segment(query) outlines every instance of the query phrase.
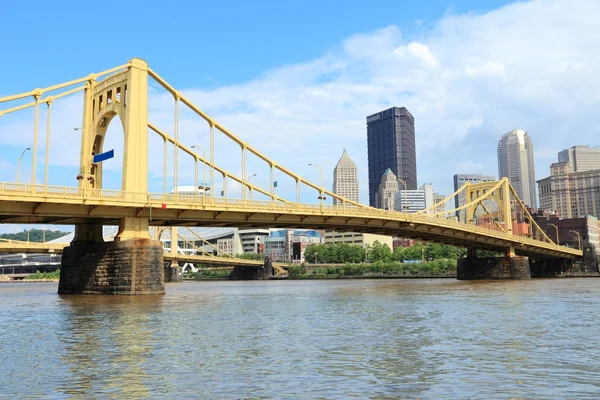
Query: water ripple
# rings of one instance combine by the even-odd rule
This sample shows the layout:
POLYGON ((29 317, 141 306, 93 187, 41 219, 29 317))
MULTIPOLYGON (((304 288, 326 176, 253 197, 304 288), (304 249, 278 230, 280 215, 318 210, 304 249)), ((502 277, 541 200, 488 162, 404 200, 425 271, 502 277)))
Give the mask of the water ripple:
POLYGON ((280 282, 206 282, 169 285, 166 296, 115 297, 111 296, 56 296, 56 284, 0 284, 0 398, 158 398, 206 398, 227 399, 250 398, 319 398, 336 399, 359 398, 385 399, 410 398, 452 399, 525 398, 598 398, 600 394, 600 351, 594 340, 600 326, 596 311, 600 298, 600 279, 557 279, 516 282, 461 282, 450 280, 294 281, 280 282))

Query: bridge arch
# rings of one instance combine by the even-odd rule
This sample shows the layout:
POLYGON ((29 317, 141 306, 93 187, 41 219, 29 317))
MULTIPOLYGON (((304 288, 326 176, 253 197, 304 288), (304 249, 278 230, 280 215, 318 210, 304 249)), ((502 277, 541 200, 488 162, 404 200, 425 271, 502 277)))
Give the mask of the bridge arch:
POLYGON ((135 193, 146 193, 148 185, 148 67, 146 62, 140 59, 132 59, 125 70, 112 75, 101 81, 90 80, 84 94, 84 119, 83 123, 84 139, 82 143, 81 168, 80 187, 95 189, 102 189, 102 164, 93 162, 93 156, 102 153, 108 126, 118 114, 124 134, 123 151, 122 190, 135 193))

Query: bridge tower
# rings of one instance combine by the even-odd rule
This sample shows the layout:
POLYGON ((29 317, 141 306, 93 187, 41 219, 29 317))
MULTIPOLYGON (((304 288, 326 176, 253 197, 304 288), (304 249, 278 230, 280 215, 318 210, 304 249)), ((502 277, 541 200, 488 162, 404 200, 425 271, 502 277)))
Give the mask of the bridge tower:
MULTIPOLYGON (((528 257, 515 255, 515 247, 505 247, 504 256, 499 258, 493 257, 478 258, 475 247, 468 249, 467 257, 458 261, 458 279, 507 279, 529 279, 531 275, 528 257)), ((467 223, 473 223, 476 218, 476 212, 480 206, 490 215, 490 210, 484 205, 484 200, 490 200, 496 203, 497 209, 496 218, 492 218, 496 228, 506 233, 513 235, 513 217, 511 199, 511 187, 507 178, 503 178, 498 182, 487 182, 475 184, 467 183, 465 189, 467 202, 466 213, 467 223)), ((530 219, 530 234, 532 234, 531 227, 532 222, 530 219)))
MULTIPOLYGON (((89 75, 84 93, 84 108, 82 125, 79 184, 85 196, 96 196, 102 188, 102 163, 94 163, 94 156, 104 152, 103 145, 108 126, 115 116, 119 115, 124 133, 124 148, 122 180, 123 199, 134 201, 140 196, 146 197, 148 192, 148 65, 144 60, 134 58, 128 64, 126 69, 99 82, 94 75, 89 75)), ((76 225, 74 241, 65 249, 62 260, 59 293, 86 293, 145 294, 164 293, 163 251, 159 241, 153 240, 149 233, 149 219, 133 215, 120 218, 118 232, 114 242, 104 243, 102 235, 102 224, 93 222, 76 225)))

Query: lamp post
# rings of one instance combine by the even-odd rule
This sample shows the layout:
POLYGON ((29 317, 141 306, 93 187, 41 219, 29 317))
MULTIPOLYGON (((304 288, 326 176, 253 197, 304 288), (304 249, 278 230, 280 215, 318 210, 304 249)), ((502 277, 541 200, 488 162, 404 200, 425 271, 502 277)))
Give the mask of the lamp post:
POLYGON ((320 190, 320 194, 318 198, 320 201, 321 207, 323 204, 323 202, 325 199, 323 192, 324 186, 323 170, 323 166, 320 164, 312 163, 310 163, 307 165, 316 167, 320 172, 321 186, 320 190))
MULTIPOLYGON (((403 194, 404 200, 407 200, 407 195, 406 190, 407 192, 407 186, 406 181, 400 178, 397 178, 398 181, 403 184, 404 188, 403 194)), ((403 208, 405 212, 408 212, 408 206, 406 203, 406 201, 403 201, 403 208)))
POLYGON ((30 147, 27 147, 21 154, 19 157, 18 161, 17 170, 16 182, 19 183, 20 181, 20 166, 22 158, 26 151, 30 150, 30 147))
MULTIPOLYGON (((206 184, 206 160, 205 149, 202 147, 198 145, 192 145, 191 148, 197 148, 202 152, 203 164, 203 181, 202 186, 203 192, 203 196, 206 196, 207 185, 206 184)), ((199 188, 196 184, 197 189, 196 190, 199 188)))
MULTIPOLYGON (((83 128, 77 127, 73 128, 74 131, 81 131, 82 134, 81 139, 81 143, 84 143, 85 136, 85 132, 83 128)), ((88 166, 86 165, 85 164, 84 170, 80 172, 81 179, 85 179, 85 177, 87 174, 89 170, 88 166)), ((93 161, 93 157, 91 161, 92 163, 93 161)), ((79 175, 78 178, 79 179, 80 179, 79 175)))
MULTIPOLYGON (((255 173, 251 175, 246 178, 246 182, 247 184, 250 180, 252 178, 258 175, 255 173)), ((249 198, 252 199, 252 191, 250 187, 248 187, 249 194, 249 198)))
POLYGON ((559 233, 558 226, 554 224, 548 223, 548 225, 554 227, 556 230, 557 243, 555 244, 559 245, 560 244, 559 241, 559 233))
POLYGON ((569 232, 575 233, 577 235, 578 239, 578 248, 580 249, 582 248, 581 243, 581 236, 579 232, 573 230, 569 230, 569 232))

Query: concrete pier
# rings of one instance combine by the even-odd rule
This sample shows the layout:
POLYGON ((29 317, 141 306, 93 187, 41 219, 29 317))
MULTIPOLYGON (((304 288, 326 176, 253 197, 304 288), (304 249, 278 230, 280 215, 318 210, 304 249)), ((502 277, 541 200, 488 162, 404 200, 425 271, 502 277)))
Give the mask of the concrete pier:
POLYGON ((487 279, 530 279, 531 275, 529 265, 529 258, 522 256, 496 257, 477 257, 470 256, 458 260, 457 269, 457 280, 464 280, 487 279))
POLYGON ((266 257, 263 265, 259 268, 255 267, 245 266, 235 266, 233 270, 233 280, 262 280, 269 279, 274 276, 274 273, 272 263, 268 256, 266 257))
POLYGON ((104 242, 94 241, 74 242, 64 250, 62 258, 58 294, 118 294, 123 295, 160 294, 164 293, 163 249, 160 243, 150 239, 138 238, 124 241, 104 242))

